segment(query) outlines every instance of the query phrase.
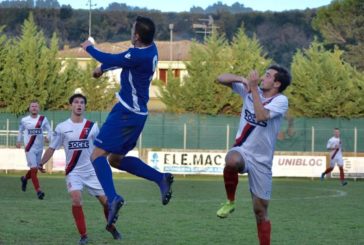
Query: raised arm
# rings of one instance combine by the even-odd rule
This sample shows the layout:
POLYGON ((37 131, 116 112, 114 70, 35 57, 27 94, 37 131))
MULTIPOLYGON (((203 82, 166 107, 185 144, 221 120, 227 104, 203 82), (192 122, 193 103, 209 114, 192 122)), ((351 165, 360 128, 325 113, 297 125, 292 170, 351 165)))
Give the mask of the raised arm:
MULTIPOLYGON (((221 84, 230 87, 232 87, 232 84, 235 83, 241 83, 245 85, 247 89, 248 87, 249 89, 249 85, 247 79, 241 76, 240 76, 233 74, 225 73, 223 74, 222 74, 217 77, 217 81, 221 84)), ((248 88, 247 90, 249 90, 248 88)))
POLYGON ((252 71, 249 75, 248 79, 249 81, 250 89, 253 99, 254 110, 257 122, 265 121, 269 119, 270 118, 269 114, 269 110, 266 109, 261 101, 258 90, 258 84, 260 80, 260 77, 257 71, 252 71))
POLYGON ((88 40, 87 40, 81 44, 81 47, 94 58, 94 59, 103 64, 104 65, 102 65, 104 69, 109 69, 113 67, 130 67, 131 63, 131 61, 130 56, 125 55, 129 52, 124 52, 116 54, 112 54, 103 52, 95 48, 93 44, 88 40))

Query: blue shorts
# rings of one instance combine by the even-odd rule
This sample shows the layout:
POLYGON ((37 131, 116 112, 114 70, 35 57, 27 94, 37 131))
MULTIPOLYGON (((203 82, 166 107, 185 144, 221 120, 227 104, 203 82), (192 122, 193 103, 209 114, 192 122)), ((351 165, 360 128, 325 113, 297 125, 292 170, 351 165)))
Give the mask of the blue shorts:
POLYGON ((136 114, 128 110, 121 105, 121 102, 114 105, 105 122, 102 126, 99 133, 94 142, 94 145, 110 153, 125 155, 136 146, 137 141, 144 127, 148 115, 142 115, 136 114))

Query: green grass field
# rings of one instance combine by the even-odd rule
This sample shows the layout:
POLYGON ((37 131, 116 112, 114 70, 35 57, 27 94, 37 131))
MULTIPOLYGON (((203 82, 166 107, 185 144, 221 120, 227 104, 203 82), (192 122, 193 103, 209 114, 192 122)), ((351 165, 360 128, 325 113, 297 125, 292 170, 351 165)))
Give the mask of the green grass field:
MULTIPOLYGON (((168 206, 161 206, 158 189, 153 183, 126 175, 116 175, 115 182, 118 190, 125 198, 127 203, 122 209, 117 225, 123 236, 123 241, 116 241, 104 230, 105 222, 101 206, 97 200, 84 193, 84 207, 90 244, 144 244, 148 245, 161 244, 201 245, 210 244, 258 244, 255 222, 246 177, 241 177, 238 190, 236 211, 226 219, 216 218, 216 211, 225 199, 222 177, 200 176, 176 176, 173 190, 175 195, 168 206)), ((364 181, 349 181, 348 186, 342 187, 337 179, 324 181, 304 179, 284 179, 274 179, 272 200, 269 208, 272 225, 272 244, 309 244, 364 244, 364 181)), ((65 188, 64 175, 40 175, 40 182, 46 194, 44 201, 37 199, 31 183, 29 181, 27 192, 23 193, 20 189, 19 175, 12 174, 8 175, 0 174, 0 244, 77 244, 79 239, 72 217, 70 200, 65 188)))

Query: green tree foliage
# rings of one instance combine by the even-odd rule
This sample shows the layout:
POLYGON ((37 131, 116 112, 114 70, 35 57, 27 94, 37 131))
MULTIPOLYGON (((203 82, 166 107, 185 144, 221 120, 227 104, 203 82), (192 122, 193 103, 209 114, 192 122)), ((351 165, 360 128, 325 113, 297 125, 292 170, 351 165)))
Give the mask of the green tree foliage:
POLYGON ((186 63, 188 75, 182 82, 178 79, 174 79, 169 75, 167 86, 158 85, 161 91, 161 101, 166 104, 168 110, 174 112, 193 112, 214 115, 223 113, 226 114, 238 114, 241 110, 241 100, 239 96, 231 93, 230 89, 215 82, 217 76, 223 73, 233 73, 246 76, 250 70, 256 69, 262 72, 269 64, 270 60, 265 59, 262 49, 256 38, 250 39, 244 33, 244 28, 241 28, 235 36, 230 46, 223 35, 214 34, 206 39, 205 45, 201 45, 196 43, 190 48, 190 61, 186 63))
POLYGON ((5 62, 7 55, 10 49, 8 46, 9 44, 5 35, 3 32, 3 28, 5 27, 0 27, 0 108, 4 107, 5 105, 5 100, 3 96, 5 87, 5 78, 4 76, 5 62))
POLYGON ((289 98, 290 106, 290 111, 294 116, 315 117, 362 117, 364 114, 364 99, 363 95, 364 89, 364 76, 354 68, 347 63, 343 61, 342 56, 343 52, 336 48, 332 51, 325 50, 322 44, 314 41, 308 49, 297 52, 293 59, 292 68, 293 83, 288 88, 286 92, 289 98))
POLYGON ((73 92, 75 87, 71 80, 65 78, 61 71, 62 67, 61 62, 57 57, 58 47, 58 40, 55 34, 52 38, 49 48, 42 32, 38 31, 31 14, 28 20, 25 21, 22 27, 22 35, 17 39, 10 40, 6 46, 6 55, 3 66, 1 97, 6 111, 16 113, 21 113, 27 110, 28 104, 31 99, 38 99, 43 110, 60 108, 63 103, 58 100, 61 96, 68 95, 73 92))
POLYGON ((92 78, 92 73, 97 64, 95 61, 92 61, 87 64, 87 69, 79 69, 78 76, 78 87, 87 98, 88 101, 87 106, 87 111, 103 111, 109 109, 113 106, 116 101, 115 92, 119 91, 119 85, 113 80, 110 81, 109 77, 105 75, 97 79, 92 78))
POLYGON ((346 51, 344 55, 345 60, 355 66, 360 70, 364 71, 364 59, 363 61, 364 53, 364 1, 360 0, 334 0, 330 5, 319 9, 316 16, 313 21, 313 27, 321 32, 327 44, 338 45, 342 49, 346 51))

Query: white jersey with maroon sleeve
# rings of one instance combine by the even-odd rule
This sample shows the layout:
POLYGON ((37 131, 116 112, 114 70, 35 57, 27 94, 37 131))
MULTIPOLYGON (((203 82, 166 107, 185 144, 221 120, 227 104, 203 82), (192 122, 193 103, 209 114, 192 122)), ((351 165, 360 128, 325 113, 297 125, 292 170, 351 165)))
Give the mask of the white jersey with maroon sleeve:
POLYGON ((19 131, 17 139, 18 143, 23 139, 25 150, 27 153, 31 150, 38 151, 43 151, 44 142, 43 131, 47 131, 48 135, 48 139, 50 139, 51 133, 51 128, 49 123, 46 117, 42 115, 38 115, 35 119, 29 115, 21 119, 19 126, 19 131))
POLYGON ((330 158, 333 159, 342 159, 342 146, 340 138, 334 137, 332 137, 328 140, 327 145, 327 149, 334 149, 330 151, 330 158))
POLYGON ((83 174, 87 174, 94 171, 90 158, 94 147, 93 142, 99 131, 97 124, 85 119, 84 119, 82 123, 74 123, 71 119, 67 119, 67 120, 57 125, 51 141, 50 147, 54 149, 58 149, 62 146, 64 147, 66 155, 66 175, 72 171, 72 173, 83 174))
POLYGON ((252 94, 247 92, 244 85, 240 83, 233 83, 232 90, 242 96, 243 100, 243 106, 240 119, 239 127, 235 141, 235 147, 240 147, 243 153, 250 158, 252 162, 258 170, 264 173, 271 173, 272 163, 276 140, 278 135, 281 123, 284 116, 288 109, 288 98, 282 94, 278 94, 274 97, 268 98, 263 98, 261 89, 259 89, 260 98, 264 106, 269 112, 270 117, 267 121, 257 122, 255 115, 252 94))

